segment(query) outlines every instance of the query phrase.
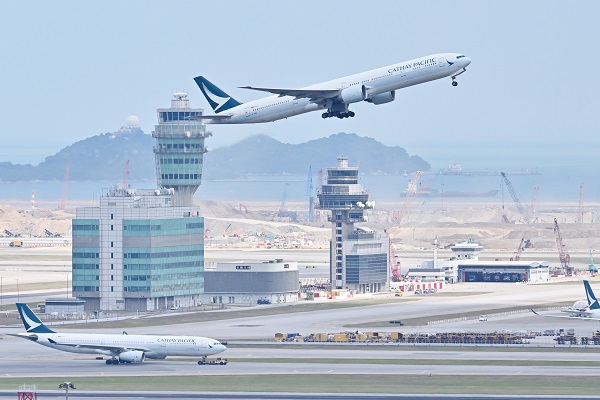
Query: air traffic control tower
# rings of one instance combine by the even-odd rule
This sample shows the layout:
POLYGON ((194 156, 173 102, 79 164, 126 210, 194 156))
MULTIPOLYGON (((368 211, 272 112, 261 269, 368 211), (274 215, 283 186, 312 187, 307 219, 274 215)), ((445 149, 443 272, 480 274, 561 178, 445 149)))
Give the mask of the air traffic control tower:
POLYGON ((386 291, 389 278, 388 271, 389 241, 385 238, 368 227, 355 227, 355 223, 367 222, 365 210, 373 207, 373 203, 369 201, 369 195, 358 182, 359 167, 348 167, 348 157, 342 156, 337 159, 337 166, 327 168, 327 183, 322 185, 321 191, 317 193, 318 203, 316 208, 331 211, 329 220, 332 224, 332 237, 330 243, 330 278, 332 290, 341 289, 348 289, 360 293, 386 291))
POLYGON ((157 143, 154 149, 157 173, 158 187, 162 189, 174 189, 174 206, 191 206, 193 202, 193 197, 201 182, 202 174, 203 156, 206 151, 204 143, 206 137, 211 136, 210 132, 206 133, 206 125, 192 119, 193 117, 202 115, 203 110, 190 108, 187 93, 174 93, 174 97, 171 101, 171 108, 157 110, 158 116, 158 123, 152 133, 152 137, 157 139, 157 143))

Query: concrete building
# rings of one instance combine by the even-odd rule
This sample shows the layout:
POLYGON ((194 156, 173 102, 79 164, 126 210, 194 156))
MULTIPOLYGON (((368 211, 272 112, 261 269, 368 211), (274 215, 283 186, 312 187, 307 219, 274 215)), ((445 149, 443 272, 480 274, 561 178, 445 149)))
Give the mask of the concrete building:
POLYGON ((203 302, 215 304, 230 304, 253 305, 259 303, 288 303, 298 301, 298 294, 300 287, 298 266, 296 262, 284 262, 281 258, 266 262, 217 263, 214 269, 205 268, 205 290, 202 298, 203 302))
POLYGON ((175 306, 193 306, 199 304, 204 287, 204 221, 198 208, 193 206, 193 196, 201 181, 204 147, 204 140, 208 135, 204 125, 191 121, 189 117, 202 114, 202 109, 190 109, 186 93, 176 93, 169 109, 158 109, 158 123, 152 135, 158 141, 154 149, 159 189, 112 188, 104 192, 97 207, 78 208, 73 223, 73 296, 86 300, 85 311, 114 310, 142 311, 162 309, 175 306))
POLYGON ((349 289, 359 293, 384 291, 388 290, 389 272, 389 240, 371 229, 364 227, 355 227, 356 223, 368 221, 364 211, 373 207, 373 203, 369 201, 369 195, 358 182, 359 167, 349 167, 347 157, 342 156, 337 159, 337 166, 327 168, 327 182, 317 194, 318 200, 317 209, 330 211, 329 221, 332 225, 332 238, 330 242, 330 279, 332 289, 349 289))

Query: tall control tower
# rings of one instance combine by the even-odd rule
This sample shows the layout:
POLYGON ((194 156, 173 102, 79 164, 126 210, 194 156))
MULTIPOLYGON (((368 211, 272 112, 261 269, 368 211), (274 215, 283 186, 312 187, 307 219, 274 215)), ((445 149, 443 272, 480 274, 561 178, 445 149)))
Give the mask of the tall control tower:
POLYGON ((154 150, 156 161, 158 187, 166 189, 174 189, 174 206, 191 206, 193 202, 193 197, 201 182, 202 174, 203 156, 206 151, 204 144, 205 138, 211 134, 206 132, 206 126, 190 118, 202 115, 203 109, 190 109, 187 93, 174 93, 171 102, 171 108, 157 110, 158 122, 151 136, 157 139, 157 144, 154 150))
POLYGON ((348 157, 342 156, 337 159, 337 166, 327 168, 327 182, 317 194, 318 204, 316 208, 331 211, 329 220, 332 224, 332 238, 330 242, 330 277, 332 289, 349 289, 360 293, 369 292, 378 292, 386 289, 388 280, 388 241, 370 228, 362 227, 355 227, 355 223, 366 222, 365 210, 373 207, 373 203, 369 201, 369 195, 358 182, 359 167, 348 167, 348 157))

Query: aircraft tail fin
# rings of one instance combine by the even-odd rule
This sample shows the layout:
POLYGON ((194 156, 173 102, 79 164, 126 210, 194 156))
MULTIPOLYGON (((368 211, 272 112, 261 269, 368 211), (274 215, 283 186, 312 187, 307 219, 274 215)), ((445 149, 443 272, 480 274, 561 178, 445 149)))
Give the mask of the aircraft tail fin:
POLYGON ((202 76, 194 77, 196 83, 202 92, 215 113, 219 113, 242 104, 227 94, 222 90, 202 76))
POLYGON ((589 283, 587 280, 584 280, 584 288, 585 286, 586 295, 590 311, 591 310, 596 309, 600 309, 600 306, 596 297, 593 292, 589 283))
POLYGON ((28 333, 54 333, 54 331, 50 330, 35 314, 26 303, 16 303, 16 305, 25 328, 28 333))

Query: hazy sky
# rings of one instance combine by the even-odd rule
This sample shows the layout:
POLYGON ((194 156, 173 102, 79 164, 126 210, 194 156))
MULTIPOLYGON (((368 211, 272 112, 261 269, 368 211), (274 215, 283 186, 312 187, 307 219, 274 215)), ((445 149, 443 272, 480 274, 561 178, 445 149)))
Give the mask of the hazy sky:
POLYGON ((351 105, 356 118, 322 120, 319 111, 268 124, 212 126, 213 136, 207 143, 209 149, 233 143, 252 134, 265 133, 283 142, 298 143, 340 132, 352 132, 405 148, 441 168, 455 162, 467 167, 578 165, 599 166, 600 26, 600 2, 596 1, 302 1, 245 1, 211 2, 119 1, 5 2, 0 16, 1 58, 1 132, 0 161, 36 164, 71 143, 100 133, 116 131, 131 113, 139 116, 143 131, 150 133, 156 123, 156 108, 169 106, 172 92, 188 91, 193 106, 212 112, 192 78, 202 74, 241 102, 263 97, 261 93, 236 88, 245 85, 295 88, 438 52, 462 52, 473 60, 466 73, 458 77, 459 87, 452 87, 450 77, 398 91, 395 102, 377 106, 365 103, 351 105))

